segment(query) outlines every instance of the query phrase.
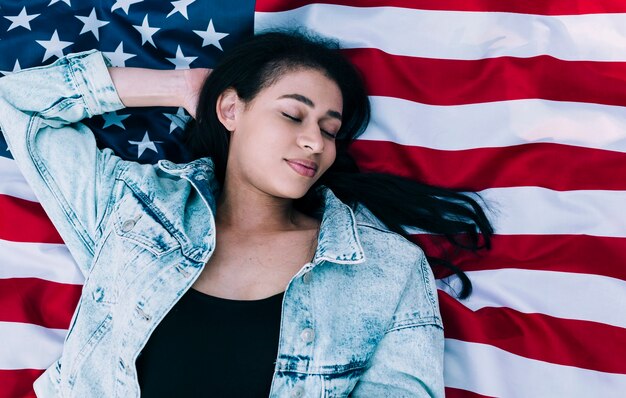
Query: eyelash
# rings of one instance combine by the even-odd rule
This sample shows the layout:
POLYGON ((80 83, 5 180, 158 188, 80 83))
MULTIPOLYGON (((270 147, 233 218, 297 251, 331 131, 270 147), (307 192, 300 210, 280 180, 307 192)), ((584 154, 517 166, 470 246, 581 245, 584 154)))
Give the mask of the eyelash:
MULTIPOLYGON (((302 121, 301 119, 294 117, 284 112, 282 112, 282 115, 288 119, 294 122, 299 123, 302 121)), ((333 140, 337 136, 322 129, 321 128, 321 132, 329 137, 333 138, 333 140)))

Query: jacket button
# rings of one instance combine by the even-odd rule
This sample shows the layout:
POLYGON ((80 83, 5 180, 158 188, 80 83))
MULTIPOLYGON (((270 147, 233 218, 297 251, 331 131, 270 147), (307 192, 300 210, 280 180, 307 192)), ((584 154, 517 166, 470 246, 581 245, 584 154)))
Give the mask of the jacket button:
POLYGON ((313 329, 309 328, 305 328, 301 333, 300 338, 306 343, 310 343, 314 341, 315 337, 315 333, 313 329))
POLYGON ((301 388, 297 388, 293 390, 291 394, 291 397, 295 398, 299 398, 303 396, 304 392, 305 391, 301 388))
POLYGON ((122 232, 126 233, 131 231, 134 227, 136 225, 136 221, 131 219, 125 221, 124 222, 121 227, 122 232))
POLYGON ((312 278, 310 270, 309 272, 306 272, 302 277, 302 279, 303 283, 308 284, 310 283, 312 278))

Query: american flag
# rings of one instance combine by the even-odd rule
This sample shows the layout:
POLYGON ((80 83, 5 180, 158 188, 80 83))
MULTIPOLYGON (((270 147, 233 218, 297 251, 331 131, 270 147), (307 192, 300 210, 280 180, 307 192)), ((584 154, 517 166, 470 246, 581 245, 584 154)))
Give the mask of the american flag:
MULTIPOLYGON (((485 0, 343 0, 312 2, 297 0, 221 1, 193 0, 164 1, 120 0, 94 1, 62 0, 0 1, 0 73, 8 74, 27 67, 47 64, 67 53, 99 48, 117 65, 163 68, 211 67, 221 54, 241 38, 267 28, 298 25, 341 40, 345 53, 364 73, 373 109, 373 123, 351 149, 362 169, 391 172, 436 185, 480 192, 490 210, 497 232, 492 251, 478 254, 457 253, 450 259, 467 270, 475 289, 471 298, 457 301, 458 279, 447 274, 438 275, 439 296, 446 334, 445 369, 446 396, 453 398, 500 397, 621 397, 626 395, 626 108, 626 3, 618 0, 546 0, 541 2, 485 0)), ((84 279, 20 173, 0 136, 0 397, 32 397, 32 381, 58 357, 84 279)), ((102 146, 112 147, 123 158, 145 162, 166 158, 179 162, 188 159, 179 138, 188 116, 180 109, 126 109, 87 121, 102 146)), ((414 239, 433 256, 448 248, 440 237, 415 232, 414 239)))

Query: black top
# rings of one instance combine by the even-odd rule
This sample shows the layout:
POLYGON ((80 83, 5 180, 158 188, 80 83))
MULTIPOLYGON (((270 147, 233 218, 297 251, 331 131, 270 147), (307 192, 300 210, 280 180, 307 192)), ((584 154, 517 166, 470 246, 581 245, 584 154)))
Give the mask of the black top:
POLYGON ((136 362, 142 398, 157 397, 268 397, 277 355, 283 293, 259 300, 243 301, 218 298, 190 289, 176 304, 156 328, 136 362))

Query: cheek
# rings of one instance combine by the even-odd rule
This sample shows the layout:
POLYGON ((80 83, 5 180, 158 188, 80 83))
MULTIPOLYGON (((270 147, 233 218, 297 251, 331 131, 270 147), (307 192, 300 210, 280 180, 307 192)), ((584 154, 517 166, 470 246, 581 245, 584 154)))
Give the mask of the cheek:
POLYGON ((331 143, 328 148, 324 152, 322 158, 323 163, 326 171, 334 162, 336 158, 336 151, 335 144, 331 143))

